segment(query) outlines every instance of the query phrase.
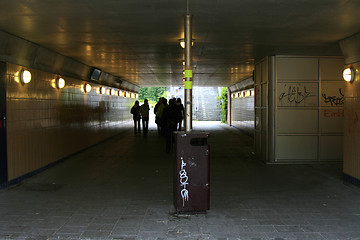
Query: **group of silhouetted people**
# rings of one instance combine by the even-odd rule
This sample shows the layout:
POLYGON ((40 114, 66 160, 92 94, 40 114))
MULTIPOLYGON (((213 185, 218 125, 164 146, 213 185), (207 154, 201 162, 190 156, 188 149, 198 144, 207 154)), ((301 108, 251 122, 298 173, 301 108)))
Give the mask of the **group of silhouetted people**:
POLYGON ((166 151, 169 152, 172 146, 172 133, 175 131, 181 131, 182 122, 184 117, 184 107, 182 103, 180 98, 177 99, 171 98, 168 103, 166 98, 159 98, 159 102, 155 105, 154 112, 156 116, 155 119, 155 123, 157 124, 158 134, 166 137, 166 151))
POLYGON ((142 118, 143 131, 144 135, 147 135, 148 129, 149 118, 149 114, 150 108, 148 104, 148 100, 146 98, 144 101, 144 104, 140 106, 139 103, 139 101, 135 101, 134 105, 132 107, 130 112, 133 116, 134 124, 134 131, 135 133, 139 133, 141 129, 140 128, 140 121, 142 118))
POLYGON ((155 123, 157 124, 158 132, 160 135, 164 135, 165 131, 168 129, 170 129, 174 131, 181 131, 181 129, 184 113, 184 107, 182 103, 180 98, 177 99, 173 98, 169 100, 169 102, 168 103, 166 98, 160 98, 158 102, 155 106, 154 110, 155 116, 156 114, 155 123))
MULTIPOLYGON (((172 146, 172 133, 175 131, 181 131, 184 114, 184 107, 182 103, 180 98, 170 98, 168 102, 166 98, 161 97, 157 103, 154 108, 155 118, 155 122, 157 125, 158 134, 162 136, 166 137, 166 151, 169 152, 172 146)), ((136 100, 134 105, 131 109, 131 114, 133 114, 134 125, 134 129, 135 133, 140 132, 140 119, 142 119, 144 136, 148 131, 149 112, 150 108, 148 104, 148 100, 146 98, 143 105, 139 106, 139 102, 136 100)))

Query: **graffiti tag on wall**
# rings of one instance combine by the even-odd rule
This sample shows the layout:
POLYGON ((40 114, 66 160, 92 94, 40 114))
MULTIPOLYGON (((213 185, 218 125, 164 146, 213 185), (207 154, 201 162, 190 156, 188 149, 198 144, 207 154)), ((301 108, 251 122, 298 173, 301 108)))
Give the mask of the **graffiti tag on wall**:
POLYGON ((323 112, 323 116, 326 118, 339 118, 344 117, 345 113, 344 115, 344 110, 342 109, 334 109, 336 110, 330 109, 324 109, 323 112))
POLYGON ((340 95, 336 96, 329 96, 325 93, 322 94, 323 99, 325 103, 330 103, 332 107, 333 106, 339 106, 344 105, 344 93, 343 95, 342 91, 340 87, 339 90, 338 89, 340 95))
POLYGON ((279 91, 280 91, 278 98, 279 99, 279 103, 282 105, 288 106, 288 105, 292 106, 303 105, 303 106, 308 105, 317 105, 313 101, 307 102, 308 98, 312 98, 316 99, 316 95, 312 94, 309 87, 307 85, 303 84, 285 84, 281 87, 279 87, 279 91))

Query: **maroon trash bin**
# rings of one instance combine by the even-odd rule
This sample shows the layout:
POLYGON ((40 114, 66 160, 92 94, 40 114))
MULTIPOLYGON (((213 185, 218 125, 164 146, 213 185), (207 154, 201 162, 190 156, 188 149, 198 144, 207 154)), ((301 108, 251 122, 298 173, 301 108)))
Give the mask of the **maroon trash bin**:
POLYGON ((176 147, 176 153, 174 180, 174 203, 176 212, 201 212, 209 210, 210 202, 210 165, 209 147, 207 140, 209 136, 209 132, 185 132, 182 131, 178 132, 174 132, 176 147))

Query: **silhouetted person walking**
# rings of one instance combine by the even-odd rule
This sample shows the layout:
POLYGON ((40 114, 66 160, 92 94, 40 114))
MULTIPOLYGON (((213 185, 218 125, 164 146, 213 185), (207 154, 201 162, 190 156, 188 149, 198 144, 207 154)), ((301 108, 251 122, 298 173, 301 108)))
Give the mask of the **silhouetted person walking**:
POLYGON ((173 131, 176 131, 177 127, 177 109, 175 101, 175 99, 170 99, 169 101, 169 105, 165 108, 163 112, 163 116, 162 116, 165 130, 166 142, 166 152, 170 152, 172 145, 172 135, 173 131))
POLYGON ((158 134, 160 135, 164 135, 164 129, 162 129, 164 124, 162 119, 163 111, 167 106, 167 101, 164 97, 160 98, 158 103, 156 105, 154 109, 154 114, 155 112, 156 117, 155 121, 157 125, 158 134))
POLYGON ((149 116, 149 112, 150 108, 148 104, 148 100, 146 98, 144 101, 144 104, 140 106, 140 108, 139 112, 141 116, 142 120, 143 130, 144 135, 147 135, 148 130, 149 116))
POLYGON ((182 122, 184 117, 184 107, 182 103, 180 98, 177 98, 176 102, 177 116, 177 130, 180 131, 181 131, 182 122))
POLYGON ((134 131, 135 133, 140 132, 140 120, 139 109, 140 111, 139 101, 135 101, 134 105, 132 107, 130 112, 133 116, 134 124, 134 131))

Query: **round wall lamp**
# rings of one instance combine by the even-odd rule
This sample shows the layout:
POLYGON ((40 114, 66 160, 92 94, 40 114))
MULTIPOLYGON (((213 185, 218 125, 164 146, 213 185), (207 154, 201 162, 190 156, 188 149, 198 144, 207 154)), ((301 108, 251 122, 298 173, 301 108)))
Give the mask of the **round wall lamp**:
POLYGON ((64 78, 58 77, 56 80, 56 87, 59 89, 61 89, 65 87, 65 82, 64 78))
POLYGON ((106 91, 107 90, 103 87, 99 87, 97 90, 97 93, 100 94, 104 94, 106 91))
POLYGON ((30 71, 26 70, 21 70, 20 75, 20 81, 22 84, 26 84, 30 82, 32 78, 30 71))
POLYGON ((355 70, 351 67, 344 69, 343 74, 343 79, 348 82, 353 82, 355 78, 355 70))
MULTIPOLYGON (((179 39, 179 43, 182 48, 185 48, 185 40, 183 39, 179 39)), ((194 43, 194 39, 192 39, 192 44, 191 44, 193 47, 194 43)))
POLYGON ((109 95, 115 95, 115 90, 113 89, 109 89, 108 92, 109 95))
POLYGON ((86 93, 90 92, 92 87, 90 86, 92 85, 85 83, 87 84, 83 84, 81 87, 81 92, 82 90, 85 94, 86 93))

